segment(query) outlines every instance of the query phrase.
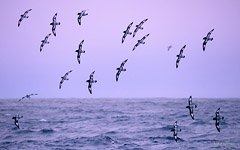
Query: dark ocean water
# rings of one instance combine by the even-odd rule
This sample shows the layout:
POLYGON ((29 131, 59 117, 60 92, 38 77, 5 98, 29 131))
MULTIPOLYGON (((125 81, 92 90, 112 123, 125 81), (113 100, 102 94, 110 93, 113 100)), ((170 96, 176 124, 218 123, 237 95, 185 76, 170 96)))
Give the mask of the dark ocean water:
POLYGON ((12 150, 25 149, 31 150, 36 149, 54 149, 58 150, 67 149, 100 150, 154 150, 191 149, 195 150, 199 149, 203 149, 207 150, 212 149, 240 149, 240 99, 192 99, 198 106, 195 110, 195 120, 192 120, 186 107, 187 103, 187 99, 171 99, 158 98, 154 99, 32 99, 19 102, 16 99, 0 100, 0 150, 8 149, 12 150), (221 123, 221 133, 216 130, 213 118, 218 107, 221 107, 221 114, 225 118, 221 123), (170 131, 175 121, 177 121, 182 131, 178 135, 181 139, 177 142, 175 142, 170 131), (17 113, 24 116, 19 121, 20 129, 16 128, 11 118, 17 113))

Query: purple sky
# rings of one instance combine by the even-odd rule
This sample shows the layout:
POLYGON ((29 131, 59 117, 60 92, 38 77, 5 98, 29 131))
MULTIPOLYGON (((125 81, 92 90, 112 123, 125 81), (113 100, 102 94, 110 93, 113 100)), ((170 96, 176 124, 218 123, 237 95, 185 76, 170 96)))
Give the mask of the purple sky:
POLYGON ((195 2, 188 0, 176 1, 155 0, 141 1, 137 0, 123 1, 103 0, 105 1, 92 0, 60 1, 19 1, 7 0, 1 1, 0 10, 1 27, 0 56, 0 98, 18 98, 30 93, 38 93, 41 98, 60 97, 78 97, 82 98, 101 97, 187 97, 191 96, 196 97, 240 97, 240 46, 239 42, 240 36, 240 0, 210 0, 203 0, 195 2), (56 28, 57 36, 49 38, 50 44, 45 46, 41 54, 39 50, 41 42, 47 34, 52 32, 50 23, 54 13, 58 13, 57 20, 62 24, 56 28), (130 22, 134 22, 130 31, 134 31, 135 25, 148 17, 148 21, 143 25, 144 30, 140 30, 134 38, 127 36, 125 43, 121 44, 122 33, 130 22), (93 95, 89 94, 86 81, 93 70, 95 70, 95 79, 99 81, 93 85, 93 95), (120 75, 119 83, 115 81, 116 69, 124 59, 129 59, 125 66, 127 70, 120 75), (212 28, 216 29, 211 33, 214 40, 208 43, 205 53, 202 50, 202 39, 212 28), (87 52, 81 56, 81 65, 77 63, 75 51, 82 40, 84 40, 83 49, 87 52), (187 45, 184 54, 186 58, 181 60, 179 68, 175 69, 176 56, 185 44, 187 45), (69 76, 70 80, 65 82, 61 90, 58 89, 61 76, 71 69, 74 71, 69 76), (133 53, 131 50, 136 42, 150 32, 145 45, 140 45, 133 53), (29 18, 24 20, 19 28, 17 25, 20 15, 30 8, 34 9, 29 13, 29 18), (82 19, 82 27, 77 24, 77 13, 85 9, 90 14, 82 19), (169 45, 173 46, 172 50, 166 51, 169 45))

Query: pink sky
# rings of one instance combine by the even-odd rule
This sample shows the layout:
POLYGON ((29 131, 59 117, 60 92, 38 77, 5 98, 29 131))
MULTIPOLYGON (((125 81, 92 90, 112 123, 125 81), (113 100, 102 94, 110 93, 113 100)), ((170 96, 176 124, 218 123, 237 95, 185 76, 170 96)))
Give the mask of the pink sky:
POLYGON ((69 1, 18 1, 1 1, 0 10, 1 27, 0 58, 0 91, 0 98, 18 98, 30 93, 38 93, 40 97, 46 98, 51 97, 127 97, 187 97, 191 96, 196 97, 240 97, 240 46, 239 42, 240 36, 240 22, 239 18, 240 10, 240 1, 236 0, 209 1, 205 0, 195 2, 188 0, 179 1, 175 0, 166 1, 162 0, 138 1, 99 1, 95 0, 69 1), (39 50, 41 42, 47 34, 52 32, 50 23, 54 13, 58 13, 57 20, 62 24, 56 28, 57 36, 49 38, 50 44, 45 46, 41 54, 39 50), (144 30, 140 30, 134 38, 128 36, 123 44, 121 43, 122 33, 130 22, 134 22, 130 31, 134 31, 135 25, 148 17, 148 21, 143 25, 144 30), (95 70, 95 79, 99 81, 93 85, 93 95, 89 94, 86 81, 93 70, 95 70), (215 29, 211 36, 215 39, 207 44, 206 52, 202 52, 202 38, 213 28, 215 29), (119 83, 115 81, 116 69, 124 59, 129 59, 125 66, 127 70, 120 75, 119 83), (83 49, 87 52, 81 56, 81 65, 77 63, 75 51, 82 40, 84 40, 83 49), (181 60, 179 68, 175 69, 176 56, 185 44, 187 45, 184 54, 186 58, 181 60), (61 76, 71 69, 74 71, 69 76, 70 80, 65 82, 62 89, 57 89, 61 76), (140 45, 133 53, 131 50, 136 42, 150 32, 145 45, 140 45), (82 19, 82 27, 77 24, 77 13, 85 9, 90 14, 82 19), (16 27, 21 14, 30 8, 29 18, 24 20, 20 27, 16 27), (172 50, 166 51, 169 45, 173 46, 172 50))

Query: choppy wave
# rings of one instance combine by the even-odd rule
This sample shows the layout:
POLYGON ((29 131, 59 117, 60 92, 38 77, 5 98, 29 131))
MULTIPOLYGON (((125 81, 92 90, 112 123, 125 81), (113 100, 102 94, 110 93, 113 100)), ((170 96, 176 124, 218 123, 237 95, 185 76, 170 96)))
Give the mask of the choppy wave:
POLYGON ((223 99, 219 100, 215 99, 200 99, 194 101, 198 106, 195 112, 195 120, 192 120, 186 107, 186 100, 182 99, 156 99, 99 99, 95 100, 77 99, 53 99, 37 100, 26 103, 28 104, 23 103, 17 107, 16 100, 1 100, 0 111, 1 109, 0 126, 0 149, 9 149, 13 150, 22 149, 56 149, 60 150, 69 149, 86 149, 90 150, 101 149, 113 150, 117 149, 124 150, 177 149, 240 149, 240 117, 239 113, 240 107, 240 99, 223 99), (220 126, 221 130, 220 134, 215 127, 215 123, 212 119, 216 109, 221 106, 221 114, 225 117, 220 126), (181 131, 178 135, 178 143, 174 139, 171 130, 175 121, 178 121, 181 131), (16 113, 25 116, 19 121, 20 129, 14 126, 12 118, 16 113))

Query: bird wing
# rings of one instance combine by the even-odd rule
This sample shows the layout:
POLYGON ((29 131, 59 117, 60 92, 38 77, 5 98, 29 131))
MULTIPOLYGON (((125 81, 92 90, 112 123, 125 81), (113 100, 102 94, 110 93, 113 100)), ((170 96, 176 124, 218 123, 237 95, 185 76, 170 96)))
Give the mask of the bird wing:
POLYGON ((148 19, 144 19, 146 20, 141 21, 139 25, 137 26, 141 27, 148 19))
POLYGON ((133 37, 135 37, 136 34, 139 29, 137 26, 133 33, 133 37))
POLYGON ((133 52, 139 44, 138 42, 137 44, 135 44, 132 50, 133 52))
POLYGON ((66 72, 64 76, 68 76, 73 70, 68 71, 67 74, 66 72))
POLYGON ((77 60, 80 65, 80 53, 78 53, 77 56, 77 60))
POLYGON ((57 13, 55 13, 55 15, 53 17, 53 23, 57 23, 56 22, 57 13))
POLYGON ((122 43, 123 43, 127 35, 125 32, 122 38, 122 43))
POLYGON ((92 93, 92 83, 90 81, 88 85, 88 89, 90 93, 91 95, 92 93))
POLYGON ((132 21, 128 26, 127 29, 127 31, 129 31, 133 23, 132 21))
POLYGON ((17 101, 19 101, 23 100, 25 97, 26 96, 22 97, 22 98, 17 101))
POLYGON ((150 34, 145 35, 140 41, 141 41, 141 42, 145 40, 150 34))
POLYGON ((30 96, 39 95, 35 93, 36 94, 30 94, 30 96))
POLYGON ((213 28, 209 33, 208 31, 207 37, 211 37, 210 36, 214 30, 213 28))
POLYGON ((90 79, 93 79, 93 76, 95 72, 94 70, 90 75, 90 79))
POLYGON ((182 54, 184 49, 185 49, 186 45, 184 45, 180 51, 180 54, 182 54))
POLYGON ((53 23, 52 28, 52 32, 55 37, 56 35, 56 29, 55 31, 56 27, 53 23))
POLYGON ((30 9, 25 12, 26 14, 32 10, 33 9, 30 9))
POLYGON ((59 86, 59 88, 60 90, 64 81, 64 79, 61 79, 59 86))
POLYGON ((82 50, 82 46, 84 41, 83 39, 79 45, 79 50, 82 50))
POLYGON ((81 12, 78 17, 78 22, 80 26, 81 24, 81 19, 82 17, 81 12))
POLYGON ((46 37, 46 41, 51 35, 51 33, 49 33, 46 37))
POLYGON ((119 77, 119 76, 121 72, 119 69, 118 72, 116 74, 116 81, 118 81, 119 77))
POLYGON ((180 58, 178 56, 176 63, 176 67, 177 69, 180 61, 180 58))
POLYGON ((45 43, 41 43, 40 48, 40 53, 42 51, 44 44, 45 43))
POLYGON ((22 15, 18 22, 18 28, 20 26, 22 19, 23 21, 22 15))
POLYGON ((205 41, 207 40, 204 41, 202 47, 203 45, 203 51, 205 51, 207 42, 205 41))
POLYGON ((120 67, 123 67, 127 61, 129 59, 127 59, 122 62, 120 67))

